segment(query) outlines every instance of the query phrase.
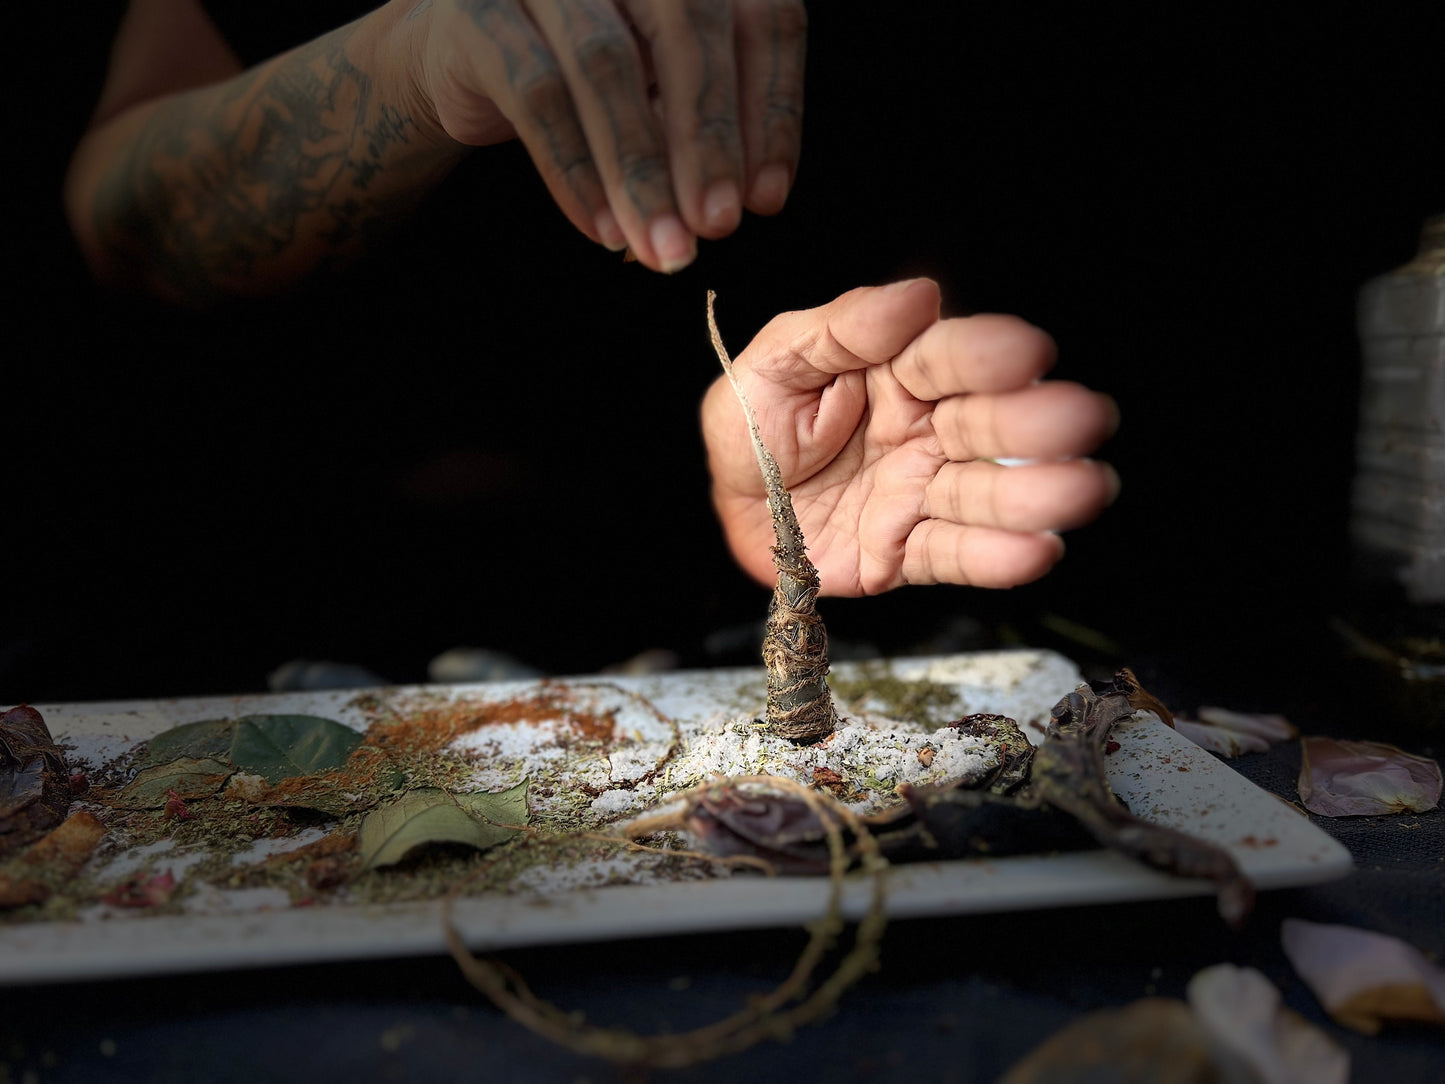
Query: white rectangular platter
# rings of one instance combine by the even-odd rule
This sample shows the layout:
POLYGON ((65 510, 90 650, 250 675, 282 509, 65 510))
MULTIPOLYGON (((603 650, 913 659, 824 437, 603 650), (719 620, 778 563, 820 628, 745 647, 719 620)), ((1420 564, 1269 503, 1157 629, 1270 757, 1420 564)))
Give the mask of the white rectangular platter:
MULTIPOLYGON (((207 892, 188 896, 183 913, 151 915, 103 907, 88 909, 72 920, 0 923, 0 986, 439 953, 444 951, 439 901, 384 905, 342 902, 295 908, 265 892, 207 892)), ((568 885, 511 894, 466 897, 457 904, 456 923, 475 950, 803 924, 824 913, 829 887, 825 878, 765 877, 746 873, 667 883, 568 885)), ((1352 867, 1348 852, 1290 806, 1251 784, 1220 761, 1146 714, 1115 728, 1119 749, 1106 759, 1111 785, 1134 812, 1158 823, 1185 830, 1226 847, 1260 890, 1320 883, 1346 875, 1352 867)), ((1047 908, 1211 894, 1212 885, 1155 873, 1111 852, 1088 852, 898 865, 887 873, 887 911, 894 918, 1047 908)), ((93 764, 101 763, 165 729, 193 721, 265 713, 317 714, 363 730, 368 723, 357 690, 327 692, 38 706, 56 739, 93 764)), ((1081 680, 1072 662, 1050 652, 1020 650, 890 662, 892 676, 947 684, 957 691, 958 714, 989 712, 1013 716, 1038 741, 1053 704, 1081 680)), ((730 721, 761 712, 763 671, 736 669, 608 679, 610 686, 640 697, 677 723, 683 751, 730 721)), ((368 690, 367 707, 417 698, 506 698, 525 687, 505 684, 368 690)), ((844 908, 854 918, 868 908, 870 883, 849 881, 844 908)), ((840 663, 834 673, 844 680, 857 669, 840 663)), ((162 856, 183 869, 184 854, 162 856)))

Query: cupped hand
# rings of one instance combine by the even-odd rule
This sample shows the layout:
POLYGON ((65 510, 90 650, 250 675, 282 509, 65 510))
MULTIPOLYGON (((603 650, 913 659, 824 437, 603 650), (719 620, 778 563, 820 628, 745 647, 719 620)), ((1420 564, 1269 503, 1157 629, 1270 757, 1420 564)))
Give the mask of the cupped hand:
MULTIPOLYGON (((1055 363, 1055 343, 1045 332, 1015 317, 994 314, 942 320, 937 284, 923 279, 852 290, 821 308, 778 315, 735 360, 735 368, 791 496, 825 595, 871 595, 907 584, 949 583, 1008 588, 1043 576, 1064 553, 1057 532, 1089 522, 1114 500, 1120 484, 1111 467, 1085 457, 1115 430, 1119 416, 1111 399, 1072 382, 1039 380, 1055 363), (1031 463, 1005 466, 994 460, 1018 458, 1031 463)), ((772 583, 772 524, 742 410, 726 380, 720 378, 703 398, 702 424, 713 482, 713 498, 732 551, 744 569, 763 583, 772 583)), ((718 316, 726 338, 725 309, 718 316)))
POLYGON ((796 173, 800 144, 806 16, 799 0, 422 0, 408 22, 420 25, 416 81, 448 137, 473 147, 520 137, 561 211, 588 237, 617 250, 629 245, 640 261, 655 270, 674 271, 693 260, 698 237, 719 238, 736 229, 744 207, 765 215, 781 210, 796 173))

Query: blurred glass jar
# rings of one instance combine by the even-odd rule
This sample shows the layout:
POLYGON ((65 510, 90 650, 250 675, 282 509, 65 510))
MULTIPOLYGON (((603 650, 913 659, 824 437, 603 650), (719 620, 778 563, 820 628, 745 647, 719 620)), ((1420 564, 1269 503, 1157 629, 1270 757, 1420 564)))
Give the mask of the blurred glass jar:
POLYGON ((1362 352, 1362 382, 1350 526, 1353 547, 1370 580, 1388 579, 1402 589, 1407 604, 1428 606, 1445 603, 1445 213, 1426 221, 1417 257, 1405 265, 1366 283, 1359 294, 1358 323, 1362 352))

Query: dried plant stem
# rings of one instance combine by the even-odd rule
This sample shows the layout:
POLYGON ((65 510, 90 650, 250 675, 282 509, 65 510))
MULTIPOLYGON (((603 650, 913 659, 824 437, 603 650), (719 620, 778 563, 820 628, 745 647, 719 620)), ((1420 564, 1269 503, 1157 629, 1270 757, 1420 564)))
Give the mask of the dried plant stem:
MULTIPOLYGON (((452 904, 466 884, 482 871, 456 886, 443 902, 443 927, 448 948, 467 979, 513 1019, 538 1034, 577 1053, 602 1058, 620 1065, 645 1068, 680 1068, 736 1053, 771 1038, 787 1038, 796 1028, 823 1016, 849 987, 878 965, 878 947, 886 924, 885 897, 887 863, 863 820, 827 793, 814 791, 787 779, 768 776, 730 779, 727 785, 746 784, 772 787, 796 794, 813 808, 827 836, 830 855, 830 890, 825 915, 809 927, 809 941, 786 979, 770 993, 753 1000, 743 1009, 712 1024, 677 1034, 644 1036, 623 1029, 594 1026, 538 997, 515 970, 501 962, 474 957, 452 923, 452 904), (811 993, 807 993, 808 982, 843 930, 842 897, 844 874, 853 860, 841 834, 844 826, 851 832, 864 870, 874 878, 869 908, 857 928, 854 943, 832 972, 811 993)), ((572 838, 572 834, 550 838, 559 842, 572 838)), ((614 841, 635 847, 632 841, 618 838, 614 841)), ((690 795, 705 791, 706 785, 686 793, 690 795)))
POLYGON ((768 732, 802 743, 816 741, 834 732, 838 716, 826 682, 829 669, 826 630, 815 606, 820 587, 819 573, 807 556, 805 541, 776 461, 761 437, 756 417, 735 372, 716 325, 714 313, 715 292, 707 292, 707 318, 712 344, 743 408, 765 486, 776 541, 772 554, 779 578, 769 606, 762 651, 768 682, 766 721, 768 732))

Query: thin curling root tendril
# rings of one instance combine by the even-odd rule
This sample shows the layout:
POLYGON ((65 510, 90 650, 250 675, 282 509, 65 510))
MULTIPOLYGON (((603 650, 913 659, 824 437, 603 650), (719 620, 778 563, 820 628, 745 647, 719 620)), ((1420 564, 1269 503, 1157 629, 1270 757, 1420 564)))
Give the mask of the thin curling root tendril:
MULTIPOLYGON (((516 971, 503 963, 474 956, 464 943, 451 917, 455 899, 486 867, 454 888, 443 901, 443 924, 447 946, 467 979, 511 1018, 540 1036, 579 1054, 601 1058, 622 1066, 641 1068, 681 1068, 737 1053, 770 1039, 782 1039, 828 1012, 846 989, 878 966, 880 942, 886 925, 885 897, 887 864, 863 820, 835 798, 779 776, 729 778, 726 785, 771 788, 800 797, 815 812, 826 833, 830 857, 828 903, 823 917, 809 926, 809 939, 789 975, 772 992, 751 1000, 744 1009, 711 1024, 676 1034, 649 1035, 588 1024, 579 1014, 566 1012, 536 995, 516 971), (810 994, 808 983, 843 931, 842 894, 845 873, 856 856, 873 882, 869 908, 857 926, 853 946, 810 994), (853 835, 852 854, 842 835, 844 827, 853 835)), ((636 823, 650 833, 683 825, 685 813, 674 819, 655 816, 636 823)), ((551 837, 532 837, 531 843, 564 843, 584 833, 574 833, 551 837)), ((690 804, 710 789, 706 783, 680 796, 690 804)), ((634 847, 632 840, 617 837, 614 842, 634 847)))
POLYGON ((807 556, 805 541, 777 463, 763 440, 755 416, 723 344, 714 316, 715 291, 707 292, 707 316, 712 345, 744 411, 764 483, 776 541, 772 557, 779 577, 769 605, 762 650, 768 681, 766 731, 800 743, 812 743, 834 732, 838 716, 826 680, 829 670, 826 629, 815 607, 821 584, 817 570, 807 556))

